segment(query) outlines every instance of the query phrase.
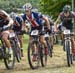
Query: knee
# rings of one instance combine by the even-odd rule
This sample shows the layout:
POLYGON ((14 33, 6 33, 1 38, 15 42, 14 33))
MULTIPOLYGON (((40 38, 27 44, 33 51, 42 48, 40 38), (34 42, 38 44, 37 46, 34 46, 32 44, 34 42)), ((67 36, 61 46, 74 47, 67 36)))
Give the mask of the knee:
POLYGON ((4 41, 8 40, 7 36, 4 36, 3 34, 2 38, 4 41))
POLYGON ((43 43, 43 41, 44 40, 40 39, 40 42, 43 43))
POLYGON ((40 41, 42 43, 46 43, 45 39, 43 38, 41 38, 40 41))

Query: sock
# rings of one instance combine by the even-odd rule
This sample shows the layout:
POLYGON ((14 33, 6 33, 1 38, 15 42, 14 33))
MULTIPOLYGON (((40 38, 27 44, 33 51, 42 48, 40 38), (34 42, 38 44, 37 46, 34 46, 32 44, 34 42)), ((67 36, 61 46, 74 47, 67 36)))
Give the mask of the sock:
POLYGON ((11 46, 8 50, 8 52, 11 52, 12 50, 11 46))

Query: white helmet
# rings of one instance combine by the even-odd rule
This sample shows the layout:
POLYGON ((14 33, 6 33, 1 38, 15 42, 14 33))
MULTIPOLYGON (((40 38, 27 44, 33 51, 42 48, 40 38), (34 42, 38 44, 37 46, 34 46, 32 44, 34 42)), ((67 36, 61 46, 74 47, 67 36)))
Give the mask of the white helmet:
POLYGON ((12 12, 11 11, 10 16, 14 21, 16 19, 14 18, 18 15, 16 13, 12 12))
POLYGON ((24 10, 31 10, 32 9, 32 5, 30 3, 26 3, 23 7, 24 10))

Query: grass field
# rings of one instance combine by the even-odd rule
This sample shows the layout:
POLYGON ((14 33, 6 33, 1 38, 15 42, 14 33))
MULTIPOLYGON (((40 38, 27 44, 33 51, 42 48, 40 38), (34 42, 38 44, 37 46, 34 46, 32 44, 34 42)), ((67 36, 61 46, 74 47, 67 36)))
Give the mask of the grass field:
POLYGON ((33 70, 29 67, 27 55, 27 48, 28 36, 25 35, 24 38, 24 56, 19 64, 18 62, 17 64, 17 61, 13 70, 8 70, 5 68, 3 63, 1 61, 0 66, 0 73, 75 73, 75 61, 74 64, 70 67, 68 67, 67 64, 66 57, 66 53, 62 50, 62 46, 60 45, 54 45, 53 53, 53 57, 51 59, 49 56, 47 66, 43 68, 40 66, 37 70, 33 70))

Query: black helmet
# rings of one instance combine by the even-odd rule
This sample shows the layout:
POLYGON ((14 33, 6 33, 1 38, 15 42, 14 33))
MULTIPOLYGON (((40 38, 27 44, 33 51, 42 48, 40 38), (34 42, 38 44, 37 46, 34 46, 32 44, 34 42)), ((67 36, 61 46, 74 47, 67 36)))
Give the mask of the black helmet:
POLYGON ((71 11, 71 9, 70 5, 65 5, 63 9, 63 13, 64 11, 66 13, 71 11))

